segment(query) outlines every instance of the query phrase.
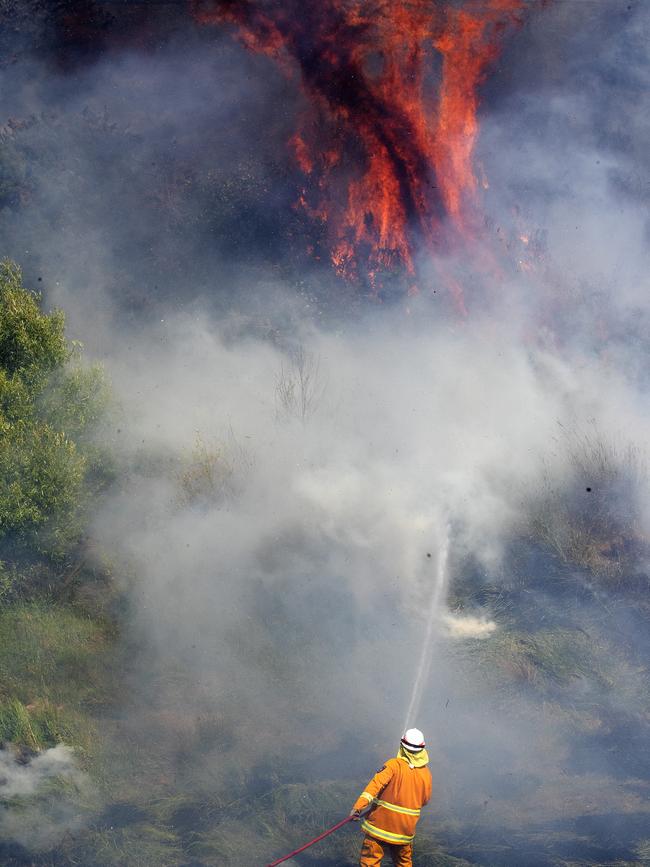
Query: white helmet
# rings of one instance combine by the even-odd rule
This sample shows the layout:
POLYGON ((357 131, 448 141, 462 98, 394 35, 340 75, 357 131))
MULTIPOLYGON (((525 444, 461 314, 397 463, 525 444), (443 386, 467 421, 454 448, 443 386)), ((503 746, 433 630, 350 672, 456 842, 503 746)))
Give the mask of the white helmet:
POLYGON ((401 739, 401 744, 409 753, 419 753, 425 746, 425 742, 423 734, 419 729, 411 728, 405 732, 401 739))

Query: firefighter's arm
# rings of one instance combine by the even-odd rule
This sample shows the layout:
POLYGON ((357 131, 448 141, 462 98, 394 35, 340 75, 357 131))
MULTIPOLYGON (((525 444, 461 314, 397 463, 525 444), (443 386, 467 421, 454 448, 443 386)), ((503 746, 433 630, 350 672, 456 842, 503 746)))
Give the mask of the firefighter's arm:
POLYGON ((351 815, 358 818, 358 815, 370 805, 375 797, 381 792, 392 778, 394 771, 389 762, 378 771, 369 782, 353 806, 351 815))
POLYGON ((432 791, 432 779, 430 775, 429 775, 425 789, 425 799, 423 803, 423 806, 429 803, 431 797, 432 791))

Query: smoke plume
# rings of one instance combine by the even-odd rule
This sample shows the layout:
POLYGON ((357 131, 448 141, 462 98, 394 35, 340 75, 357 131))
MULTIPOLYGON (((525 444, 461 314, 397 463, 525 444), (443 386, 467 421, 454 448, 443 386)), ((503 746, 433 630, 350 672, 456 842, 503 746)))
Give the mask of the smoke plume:
POLYGON ((75 802, 75 796, 83 798, 86 808, 94 793, 89 778, 78 769, 72 749, 61 744, 25 760, 20 760, 8 749, 0 750, 0 839, 14 841, 30 851, 50 849, 60 841, 66 833, 77 831, 87 823, 88 817, 80 802, 75 802), (48 790, 48 783, 66 781, 67 795, 54 797, 48 790))

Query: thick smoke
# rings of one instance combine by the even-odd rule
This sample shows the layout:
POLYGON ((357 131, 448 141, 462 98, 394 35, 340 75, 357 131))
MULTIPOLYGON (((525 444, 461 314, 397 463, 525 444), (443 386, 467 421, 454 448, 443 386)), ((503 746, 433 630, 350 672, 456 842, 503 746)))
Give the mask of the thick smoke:
MULTIPOLYGON (((17 203, 6 199, 1 216, 4 245, 50 302, 64 306, 74 335, 106 363, 123 410, 112 432, 126 480, 97 513, 94 534, 122 568, 133 614, 127 632, 140 651, 129 674, 133 700, 124 710, 125 727, 197 789, 222 791, 275 762, 307 778, 365 777, 395 744, 414 683, 443 525, 450 523, 449 598, 432 649, 432 668, 417 722, 428 735, 438 784, 437 813, 451 840, 462 840, 449 817, 507 835, 527 826, 540 836, 569 817, 608 830, 609 816, 644 814, 645 770, 622 767, 621 752, 606 745, 608 720, 641 714, 637 675, 621 663, 614 685, 584 672, 571 683, 573 708, 550 695, 546 714, 531 694, 523 651, 518 689, 505 695, 494 673, 500 665, 500 636, 513 617, 494 588, 514 596, 531 573, 537 578, 519 594, 532 631, 550 623, 579 631, 610 616, 612 644, 599 648, 604 659, 623 643, 642 657, 647 650, 638 622, 584 576, 569 600, 547 560, 540 575, 530 550, 521 551, 532 506, 569 479, 586 489, 571 441, 642 445, 647 439, 647 214, 641 191, 647 188, 648 10, 636 3, 559 3, 532 11, 484 88, 478 158, 491 185, 485 196, 485 245, 519 257, 512 236, 530 235, 527 266, 498 279, 477 275, 472 252, 453 253, 453 272, 463 275, 471 303, 466 321, 448 313, 443 287, 425 283, 420 298, 371 308, 306 255, 312 226, 294 208, 296 183, 287 144, 301 97, 267 60, 250 54, 223 35, 180 34, 153 53, 114 49, 94 62, 57 74, 28 54, 0 71, 6 100, 1 144, 15 155, 17 203), (583 750, 588 705, 602 740, 589 752, 583 750), (49 154, 23 177, 29 150, 49 154)), ((650 514, 645 478, 633 493, 640 538, 648 534, 650 514)), ((422 274, 437 274, 422 252, 422 274)))
MULTIPOLYGON (((602 435, 618 441, 622 435, 639 441, 648 421, 636 391, 603 363, 582 364, 582 353, 555 353, 513 342, 510 326, 478 321, 461 327, 397 325, 391 316, 338 334, 314 332, 301 335, 323 383, 305 417, 282 406, 278 388, 293 369, 290 355, 264 341, 223 337, 214 321, 188 318, 163 322, 157 335, 112 367, 129 417, 137 420, 129 450, 143 450, 143 469, 100 520, 98 532, 135 565, 138 612, 135 628, 145 634, 151 652, 136 680, 151 712, 215 720, 220 735, 196 752, 191 776, 219 787, 241 772, 241 750, 254 765, 297 758, 301 773, 316 761, 325 778, 340 775, 342 763, 358 767, 389 747, 403 721, 418 661, 443 520, 453 522, 450 565, 452 588, 470 558, 481 572, 497 576, 522 509, 543 483, 543 459, 554 461, 553 473, 569 472, 558 437, 558 422, 579 426, 596 417, 602 435), (191 458, 197 431, 202 440, 191 458), (212 472, 201 477, 212 455, 212 472), (174 663, 174 679, 163 672, 174 663)), ((588 756, 589 777, 565 783, 576 737, 568 721, 539 717, 539 706, 523 692, 507 697, 507 716, 487 664, 466 643, 460 620, 451 629, 452 643, 438 639, 419 721, 428 732, 441 783, 437 809, 466 817, 488 800, 481 815, 489 826, 517 829, 512 797, 517 786, 517 804, 549 824, 558 819, 550 792, 572 790, 573 810, 580 814, 580 799, 593 799, 602 814, 642 807, 631 782, 607 794, 606 781, 620 760, 605 751, 588 756)), ((586 675, 583 687, 602 711, 612 702, 637 707, 586 675)), ((530 617, 537 628, 558 615, 552 596, 538 589, 530 617)), ((470 616, 486 622, 504 617, 495 600, 476 601, 470 616)), ((590 603, 570 601, 564 625, 588 621, 590 603)), ((178 731, 166 731, 172 752, 178 731)))

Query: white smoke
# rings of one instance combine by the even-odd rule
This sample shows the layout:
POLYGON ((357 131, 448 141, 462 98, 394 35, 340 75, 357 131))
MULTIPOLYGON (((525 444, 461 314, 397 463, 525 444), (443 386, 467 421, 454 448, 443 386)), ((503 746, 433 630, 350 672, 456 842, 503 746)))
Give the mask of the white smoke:
MULTIPOLYGON (((617 437, 624 417, 628 436, 639 436, 647 423, 647 411, 625 380, 594 360, 586 367, 579 352, 556 355, 532 345, 523 350, 508 330, 479 322, 454 331, 443 326, 358 329, 353 334, 313 332, 305 338, 327 377, 327 388, 309 420, 276 418, 277 375, 287 358, 269 343, 250 338, 236 343, 225 341, 210 320, 171 319, 165 322, 164 344, 143 334, 136 352, 118 345, 109 366, 130 424, 119 434, 127 449, 157 456, 159 470, 148 465, 98 518, 97 531, 109 547, 129 558, 137 572, 140 625, 162 659, 182 657, 219 694, 244 702, 252 731, 262 712, 271 738, 286 725, 286 711, 299 699, 293 690, 306 690, 323 728, 338 728, 336 708, 362 694, 347 717, 372 726, 379 710, 371 687, 381 655, 385 678, 396 687, 394 715, 404 710, 415 669, 405 659, 417 654, 432 591, 440 514, 447 512, 456 523, 451 552, 456 559, 470 553, 488 570, 498 570, 504 541, 520 519, 522 496, 542 485, 543 459, 552 450, 558 426, 597 417, 603 433, 617 437), (220 444, 220 459, 236 483, 199 502, 186 503, 179 482, 196 434, 220 444), (309 679, 270 684, 259 654, 275 646, 279 631, 304 641, 302 659, 314 669, 309 679), (245 447, 245 459, 225 457, 230 439, 245 447), (275 622, 266 620, 264 606, 279 604, 275 622), (387 639, 392 649, 388 660, 383 651, 387 639)), ((448 618, 445 628, 452 636, 486 634, 492 629, 489 610, 474 621, 448 618)), ((264 748, 259 736, 247 736, 244 724, 240 736, 264 748)), ((288 650, 283 657, 290 673, 296 661, 288 650)))
POLYGON ((484 638, 490 635, 497 629, 497 625, 494 621, 479 617, 468 615, 461 615, 453 613, 446 613, 443 617, 443 622, 450 636, 457 639, 470 638, 484 638))
POLYGON ((0 749, 0 841, 12 841, 32 852, 48 849, 60 842, 65 834, 83 828, 88 822, 88 814, 94 790, 89 777, 78 768, 72 748, 59 743, 56 747, 44 750, 27 759, 21 759, 10 749, 0 749))
POLYGON ((12 751, 6 749, 0 750, 0 796, 5 799, 21 796, 27 796, 36 792, 43 783, 54 777, 76 780, 80 780, 80 773, 75 764, 73 749, 62 744, 37 754, 27 762, 20 762, 12 751))

